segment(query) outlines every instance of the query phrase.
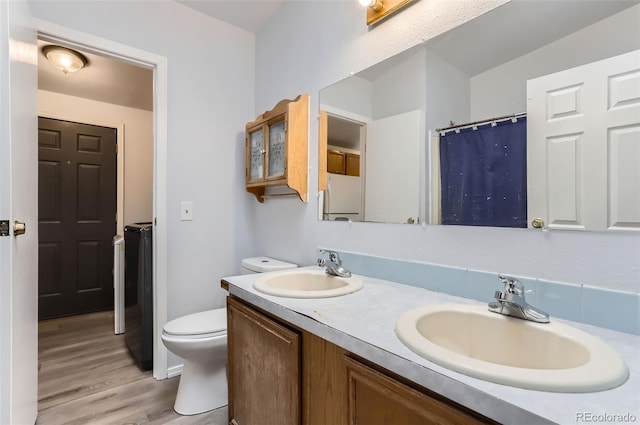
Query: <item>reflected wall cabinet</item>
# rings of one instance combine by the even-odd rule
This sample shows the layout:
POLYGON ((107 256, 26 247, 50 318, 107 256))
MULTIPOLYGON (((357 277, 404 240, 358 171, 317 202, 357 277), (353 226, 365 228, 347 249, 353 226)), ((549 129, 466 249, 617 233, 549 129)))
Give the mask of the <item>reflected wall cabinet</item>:
POLYGON ((336 174, 340 174, 354 176, 360 176, 360 155, 341 151, 340 150, 328 149, 327 152, 327 172, 336 174))
POLYGON ((308 169, 308 119, 309 97, 306 93, 293 100, 282 100, 273 109, 262 114, 254 121, 246 124, 246 191, 255 195, 259 202, 264 202, 266 187, 286 186, 293 190, 304 203, 308 201, 307 179, 308 169))

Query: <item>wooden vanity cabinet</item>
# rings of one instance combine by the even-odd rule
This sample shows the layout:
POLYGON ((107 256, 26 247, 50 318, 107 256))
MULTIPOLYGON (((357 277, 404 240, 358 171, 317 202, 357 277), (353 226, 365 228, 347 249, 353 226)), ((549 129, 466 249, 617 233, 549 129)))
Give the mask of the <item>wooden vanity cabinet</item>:
POLYGON ((259 202, 264 202, 265 191, 267 187, 276 186, 287 186, 298 194, 299 198, 304 202, 308 202, 308 121, 309 97, 306 93, 293 100, 282 100, 272 109, 257 117, 255 121, 246 124, 245 137, 246 190, 254 195, 259 202))
POLYGON ((416 385, 320 337, 283 322, 230 295, 228 303, 229 395, 229 420, 239 425, 255 424, 354 425, 437 424, 494 424, 496 423, 439 395, 416 385))

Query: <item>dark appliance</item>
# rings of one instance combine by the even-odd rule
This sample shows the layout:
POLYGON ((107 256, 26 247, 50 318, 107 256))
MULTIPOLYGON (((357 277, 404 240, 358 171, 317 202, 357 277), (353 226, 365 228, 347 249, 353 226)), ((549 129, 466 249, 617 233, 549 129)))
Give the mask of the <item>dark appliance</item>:
POLYGON ((153 367, 153 332, 152 249, 152 224, 147 222, 128 225, 124 227, 125 249, 125 342, 131 354, 140 368, 147 371, 153 367))

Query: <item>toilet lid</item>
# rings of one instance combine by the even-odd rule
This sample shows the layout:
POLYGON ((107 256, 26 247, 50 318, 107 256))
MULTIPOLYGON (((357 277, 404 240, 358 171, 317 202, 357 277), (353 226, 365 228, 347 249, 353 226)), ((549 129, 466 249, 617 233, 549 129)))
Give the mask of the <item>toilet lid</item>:
POLYGON ((226 331, 227 327, 227 323, 226 308, 209 310, 177 318, 165 324, 164 329, 164 333, 175 335, 194 335, 209 334, 219 332, 226 331))

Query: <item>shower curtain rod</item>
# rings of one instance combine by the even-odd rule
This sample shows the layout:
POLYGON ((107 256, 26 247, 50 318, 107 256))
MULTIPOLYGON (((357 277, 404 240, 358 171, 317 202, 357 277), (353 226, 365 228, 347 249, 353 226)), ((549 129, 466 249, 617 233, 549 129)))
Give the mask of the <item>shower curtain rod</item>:
POLYGON ((521 112, 523 113, 519 113, 508 115, 478 121, 462 124, 457 124, 434 130, 439 133, 458 129, 472 127, 478 125, 488 124, 494 122, 503 121, 515 118, 526 116, 526 112, 521 112))

